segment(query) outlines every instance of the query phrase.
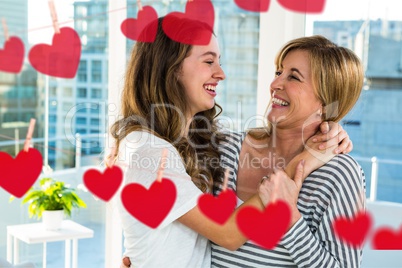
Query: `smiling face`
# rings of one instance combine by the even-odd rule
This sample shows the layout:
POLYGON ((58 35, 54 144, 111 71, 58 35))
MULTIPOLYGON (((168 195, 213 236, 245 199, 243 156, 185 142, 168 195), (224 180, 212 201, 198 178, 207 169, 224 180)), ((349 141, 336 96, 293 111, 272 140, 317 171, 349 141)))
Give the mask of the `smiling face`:
POLYGON ((322 104, 315 94, 310 65, 309 56, 308 52, 301 50, 291 50, 286 56, 278 68, 275 78, 271 84, 271 89, 272 103, 270 111, 268 115, 268 120, 273 123, 277 124, 277 127, 292 128, 297 128, 302 127, 308 121, 314 117, 317 117, 322 108, 322 104))
POLYGON ((189 109, 187 113, 187 118, 191 117, 200 112, 208 110, 214 107, 215 103, 216 89, 220 81, 225 79, 225 75, 220 65, 220 52, 216 38, 213 35, 210 42, 207 46, 193 46, 188 57, 184 59, 179 76, 180 81, 184 87, 189 109))

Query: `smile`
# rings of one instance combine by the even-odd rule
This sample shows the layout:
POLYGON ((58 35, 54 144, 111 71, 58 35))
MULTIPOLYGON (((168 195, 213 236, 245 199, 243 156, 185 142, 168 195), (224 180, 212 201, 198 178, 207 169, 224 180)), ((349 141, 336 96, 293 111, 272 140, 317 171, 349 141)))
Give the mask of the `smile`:
POLYGON ((215 92, 216 90, 216 86, 210 85, 205 85, 204 88, 209 91, 215 92))
POLYGON ((288 106, 289 104, 289 103, 285 101, 274 97, 275 98, 272 98, 273 105, 274 104, 282 106, 288 106))

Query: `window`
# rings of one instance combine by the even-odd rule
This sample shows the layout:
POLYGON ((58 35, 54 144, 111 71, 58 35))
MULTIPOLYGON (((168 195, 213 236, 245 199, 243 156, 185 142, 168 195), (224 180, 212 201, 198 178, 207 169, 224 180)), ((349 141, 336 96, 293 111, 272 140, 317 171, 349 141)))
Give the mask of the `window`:
POLYGON ((77 91, 77 97, 80 98, 86 98, 87 96, 87 89, 85 88, 78 88, 77 91))
POLYGON ((90 125, 93 126, 99 126, 100 122, 100 120, 96 118, 91 118, 90 121, 90 125))
POLYGON ((78 80, 80 82, 86 82, 87 80, 87 61, 83 60, 81 60, 79 64, 78 71, 77 70, 78 80))
POLYGON ((102 89, 98 88, 92 88, 91 91, 91 98, 94 99, 102 99, 102 89))
MULTIPOLYGON (((221 62, 227 76, 219 85, 217 101, 223 108, 223 114, 219 117, 229 119, 231 130, 240 131, 259 124, 255 116, 263 117, 267 103, 270 97, 268 88, 274 73, 273 60, 279 48, 289 39, 307 34, 324 34, 340 45, 355 49, 366 63, 367 80, 363 94, 364 102, 351 112, 345 120, 345 126, 354 143, 354 154, 364 159, 361 163, 366 173, 369 190, 371 175, 371 162, 365 161, 375 155, 379 160, 379 180, 378 199, 401 202, 401 163, 402 148, 397 131, 401 131, 400 127, 393 127, 402 112, 401 45, 402 31, 399 0, 326 0, 326 12, 315 15, 296 14, 278 6, 278 1, 270 1, 270 10, 264 13, 246 12, 236 6, 233 0, 212 0, 215 7, 216 31, 222 55, 221 62), (345 17, 349 10, 360 17, 345 17), (379 16, 367 18, 369 13, 382 12, 379 16), (391 160, 393 164, 380 161, 391 160), (343 8, 336 12, 337 6, 343 8)), ((127 57, 120 57, 120 53, 129 53, 133 41, 124 38, 120 32, 118 40, 108 43, 110 31, 120 31, 120 24, 124 16, 136 18, 138 12, 135 0, 128 0, 126 5, 120 5, 120 1, 108 0, 69 1, 55 0, 60 25, 70 24, 81 38, 82 52, 76 76, 70 80, 47 76, 49 84, 49 145, 44 145, 44 112, 46 76, 35 70, 26 59, 21 74, 0 73, 0 132, 7 140, 0 139, 0 151, 11 152, 15 156, 14 130, 5 128, 32 117, 36 117, 35 147, 43 153, 47 148, 49 153, 48 164, 55 173, 74 166, 77 159, 76 149, 83 154, 81 165, 100 166, 105 148, 102 138, 92 138, 104 134, 108 115, 107 98, 116 99, 118 83, 114 83, 115 88, 108 91, 106 85, 109 77, 122 77, 116 69, 126 64, 127 57), (112 14, 122 14, 113 27, 109 30, 109 15, 111 10, 118 10, 112 14), (74 133, 80 133, 83 146, 77 149, 74 133), (116 58, 116 53, 121 62, 109 63, 116 58), (74 137, 67 137, 67 132, 72 132, 74 137), (122 42, 129 46, 119 46, 122 42)), ((37 1, 8 0, 0 2, 0 17, 11 18, 7 22, 11 33, 20 36, 27 48, 39 43, 49 43, 53 35, 53 31, 48 22, 39 22, 41 17, 49 17, 48 6, 37 1), (34 4, 44 13, 27 7, 34 4)), ((99 234, 96 239, 85 241, 90 249, 97 254, 95 258, 91 256, 88 262, 97 267, 111 267, 116 264, 108 263, 106 259, 114 256, 121 257, 121 242, 112 243, 114 238, 105 237, 105 218, 111 222, 113 218, 106 209, 107 204, 97 199, 87 192, 83 194, 89 208, 73 215, 72 219, 93 229, 99 234), (105 246, 110 246, 113 250, 105 254, 105 246)), ((29 218, 18 202, 11 204, 2 202, 0 206, 1 215, 11 215, 0 221, 0 227, 4 230, 6 225, 30 222, 29 218)), ((159 15, 164 15, 172 11, 183 11, 187 1, 166 0, 162 1, 142 1, 144 5, 152 5, 159 15)), ((62 267, 64 260, 64 245, 52 246, 48 255, 56 257, 47 260, 50 267, 62 267)), ((41 265, 41 256, 33 250, 20 247, 21 259, 33 259, 41 265)), ((70 176, 65 180, 74 185, 82 184, 81 176, 70 176)), ((0 239, 0 255, 5 256, 6 239, 0 239)), ((0 189, 0 200, 8 200, 8 193, 0 189)), ((87 255, 79 253, 79 262, 88 260, 87 255)), ((0 50, 4 33, 0 30, 0 50)), ((20 131, 20 139, 25 135, 20 131)))
POLYGON ((79 125, 86 125, 87 121, 86 117, 77 117, 76 120, 76 124, 79 125))
POLYGON ((72 97, 73 95, 72 91, 73 92, 71 87, 66 87, 64 88, 63 89, 63 96, 68 97, 72 97))
MULTIPOLYGON (((340 46, 344 46, 354 51, 360 58, 364 66, 366 78, 360 99, 354 108, 343 120, 344 126, 352 140, 354 145, 352 155, 359 157, 358 161, 364 168, 366 174, 367 188, 370 189, 375 175, 378 179, 377 198, 384 201, 402 202, 402 189, 399 184, 402 179, 400 171, 402 167, 402 144, 400 140, 400 131, 398 115, 398 110, 402 101, 402 74, 401 70, 402 40, 402 20, 400 16, 402 5, 401 1, 389 0, 356 1, 334 0, 327 0, 326 9, 322 14, 307 16, 308 34, 319 34, 325 36, 340 46), (378 164, 378 175, 372 173, 372 157, 376 157, 378 164)), ((369 190, 366 197, 371 197, 369 190)))
POLYGON ((92 82, 102 82, 102 62, 99 60, 94 60, 92 61, 91 76, 92 82))

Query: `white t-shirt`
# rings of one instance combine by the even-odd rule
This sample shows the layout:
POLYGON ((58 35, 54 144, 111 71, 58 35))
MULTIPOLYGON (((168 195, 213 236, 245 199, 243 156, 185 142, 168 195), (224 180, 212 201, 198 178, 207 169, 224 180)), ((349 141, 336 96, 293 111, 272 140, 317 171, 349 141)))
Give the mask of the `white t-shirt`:
MULTIPOLYGON (((210 243, 207 239, 176 220, 197 205, 198 197, 203 194, 192 182, 190 176, 186 173, 184 165, 178 152, 170 143, 147 132, 141 131, 133 131, 119 145, 119 163, 124 173, 124 186, 130 183, 139 183, 148 189, 155 180, 160 163, 163 149, 167 147, 168 151, 163 177, 168 178, 174 183, 177 193, 176 201, 168 215, 156 229, 151 228, 139 221, 125 210, 120 197, 118 199, 118 209, 122 223, 124 238, 125 256, 129 256, 133 267, 138 268, 169 267, 182 268, 193 267, 210 267, 211 261, 210 243)), ((121 197, 121 192, 117 195, 121 197)))

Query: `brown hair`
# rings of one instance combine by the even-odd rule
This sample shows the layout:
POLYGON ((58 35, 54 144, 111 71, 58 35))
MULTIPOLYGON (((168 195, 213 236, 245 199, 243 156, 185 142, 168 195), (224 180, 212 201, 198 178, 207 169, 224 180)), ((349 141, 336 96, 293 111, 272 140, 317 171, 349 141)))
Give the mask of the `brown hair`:
MULTIPOLYGON (((364 71, 360 60, 353 51, 347 48, 338 46, 323 36, 317 35, 298 38, 287 43, 278 53, 275 60, 276 70, 280 69, 283 61, 290 51, 301 50, 308 52, 310 62, 310 66, 315 94, 322 103, 325 108, 323 112, 323 117, 327 121, 332 121, 339 122, 353 107, 359 98, 363 86, 364 76, 364 71)), ((272 130, 271 124, 269 122, 268 129, 261 135, 261 129, 249 132, 253 137, 260 138, 269 135, 272 130)))
MULTIPOLYGON (((203 191, 211 190, 215 180, 221 180, 223 171, 219 164, 219 153, 217 147, 223 137, 218 131, 218 127, 215 118, 223 111, 217 103, 212 109, 198 113, 191 122, 189 134, 185 139, 182 134, 185 127, 185 115, 188 108, 184 88, 177 78, 184 60, 190 53, 192 45, 177 42, 168 37, 162 29, 163 18, 159 18, 148 25, 142 32, 146 34, 150 33, 151 27, 157 27, 156 37, 153 43, 136 42, 132 51, 126 72, 123 92, 121 98, 122 118, 113 124, 111 132, 116 141, 116 147, 131 131, 145 130, 173 144, 178 151, 185 165, 187 173, 191 176, 194 183, 203 191)), ((181 28, 181 33, 188 31, 194 33, 194 29, 201 26, 203 30, 207 29, 201 23, 177 18, 177 27, 181 28)))

